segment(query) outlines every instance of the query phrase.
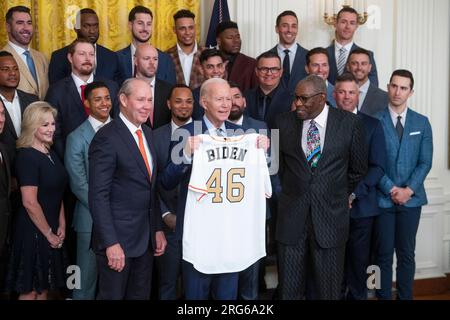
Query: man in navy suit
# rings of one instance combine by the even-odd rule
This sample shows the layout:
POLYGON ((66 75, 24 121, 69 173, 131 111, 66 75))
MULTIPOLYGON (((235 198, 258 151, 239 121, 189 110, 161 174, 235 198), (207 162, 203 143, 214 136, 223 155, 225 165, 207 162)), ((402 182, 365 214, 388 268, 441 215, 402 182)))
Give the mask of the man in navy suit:
MULTIPOLYGON (((176 238, 175 231, 177 216, 179 193, 179 188, 168 190, 160 186, 158 192, 160 197, 161 215, 164 223, 163 228, 167 241, 167 247, 165 253, 157 259, 159 275, 159 298, 162 300, 175 300, 178 298, 177 289, 177 280, 181 270, 182 252, 182 244, 181 240, 176 238)), ((193 99, 191 90, 185 84, 178 84, 173 87, 167 101, 167 105, 171 112, 171 122, 159 128, 154 131, 154 142, 158 167, 160 171, 164 170, 169 160, 170 145, 174 131, 178 128, 192 122, 193 99)))
POLYGON ((281 61, 279 55, 271 51, 260 54, 257 59, 257 66, 254 70, 259 80, 259 86, 249 91, 245 92, 246 104, 247 102, 246 114, 255 119, 266 122, 268 128, 273 128, 276 116, 281 113, 290 111, 292 106, 293 96, 282 84, 281 79, 284 71, 281 66, 281 61))
POLYGON ((150 114, 150 117, 146 124, 150 126, 152 129, 156 129, 170 122, 171 117, 169 108, 167 106, 167 102, 172 86, 173 85, 156 77, 159 66, 159 62, 157 49, 149 44, 140 44, 137 48, 135 55, 135 68, 136 78, 142 78, 149 82, 152 90, 153 102, 153 109, 150 114))
POLYGON ((432 130, 428 118, 408 108, 407 101, 413 95, 414 79, 412 73, 407 70, 397 70, 392 73, 388 86, 389 106, 378 114, 384 130, 387 152, 387 162, 386 171, 379 184, 378 203, 381 209, 381 213, 376 222, 377 256, 377 263, 381 270, 381 287, 377 292, 377 296, 381 299, 392 299, 392 275, 393 255, 395 250, 397 260, 396 277, 397 299, 408 300, 413 299, 413 284, 415 272, 415 254, 416 236, 419 224, 422 206, 427 204, 427 199, 424 184, 426 177, 432 166, 433 148, 432 130))
POLYGON ((114 115, 118 113, 118 105, 117 96, 118 88, 116 83, 105 78, 93 74, 95 64, 94 47, 92 43, 83 39, 77 39, 69 46, 67 58, 71 66, 71 74, 50 86, 45 100, 58 110, 56 122, 56 128, 53 147, 59 156, 63 159, 66 138, 69 134, 86 120, 89 114, 89 110, 85 108, 83 103, 84 99, 84 89, 87 84, 99 80, 104 82, 108 87, 112 101, 113 108, 110 115, 114 115))
MULTIPOLYGON (((344 72, 346 63, 351 52, 359 47, 354 42, 353 38, 358 26, 358 14, 356 10, 350 7, 345 7, 339 11, 335 24, 335 39, 327 49, 329 55, 330 69, 330 73, 328 79, 329 82, 334 85, 336 77, 344 72)), ((371 82, 378 87, 378 78, 376 65, 373 52, 369 51, 372 68, 369 75, 371 82)))
MULTIPOLYGON (((77 16, 75 27, 75 31, 77 34, 77 39, 86 39, 94 45, 95 49, 95 62, 94 75, 118 82, 121 80, 122 76, 120 72, 117 56, 114 52, 98 44, 97 43, 99 36, 99 20, 95 11, 89 8, 85 8, 80 10, 77 16)), ((71 67, 67 57, 70 45, 69 45, 53 52, 51 58, 49 66, 49 79, 50 85, 70 75, 71 71, 71 67)))
MULTIPOLYGON (((189 137, 183 141, 185 144, 179 155, 183 161, 177 165, 173 156, 163 173, 161 181, 163 186, 167 189, 173 189, 180 183, 180 198, 179 198, 176 224, 176 237, 182 240, 185 207, 186 203, 188 186, 192 167, 191 161, 193 152, 199 145, 200 141, 198 135, 203 133, 207 133, 211 135, 218 135, 218 130, 223 135, 227 136, 234 135, 234 131, 243 128, 239 126, 227 121, 231 107, 231 98, 230 87, 224 79, 214 78, 206 81, 202 86, 200 97, 202 106, 205 108, 205 114, 201 122, 196 121, 183 127, 186 133, 189 133, 189 137)), ((234 272, 217 274, 205 274, 198 271, 194 268, 193 264, 183 260, 183 275, 185 291, 185 297, 189 300, 208 299, 212 293, 213 298, 221 300, 231 300, 236 299, 238 286, 238 273, 234 272)), ((267 140, 264 141, 260 140, 259 146, 264 147, 267 140)), ((179 143, 173 143, 171 154, 177 153, 172 149, 179 143)))
POLYGON ((81 288, 73 290, 72 298, 75 300, 91 300, 95 299, 96 286, 97 282, 97 271, 95 255, 90 247, 92 230, 92 217, 89 211, 88 200, 88 180, 89 174, 88 170, 89 166, 88 155, 89 146, 96 132, 102 127, 111 121, 110 112, 112 105, 109 90, 106 84, 98 81, 87 85, 85 91, 86 98, 84 102, 85 106, 89 108, 90 114, 87 120, 85 121, 67 137, 67 142, 64 159, 66 168, 70 178, 70 187, 77 200, 74 212, 72 226, 77 234, 77 253, 76 257, 77 263, 81 270, 81 288))
POLYGON ((152 94, 149 84, 143 79, 130 79, 125 81, 119 92, 120 105, 120 114, 116 119, 99 130, 92 141, 89 150, 89 208, 93 218, 92 247, 96 255, 99 277, 98 299, 113 300, 148 300, 151 290, 151 284, 153 257, 163 255, 167 243, 162 230, 156 194, 157 168, 151 128, 143 125, 149 116, 152 100, 152 94))
POLYGON ((356 79, 358 83, 360 94, 358 106, 359 111, 370 116, 375 116, 380 111, 386 108, 388 104, 388 96, 386 91, 382 90, 372 83, 369 77, 370 72, 372 68, 372 65, 370 61, 370 54, 366 49, 358 48, 351 52, 347 64, 347 69, 356 79))
POLYGON ((325 48, 318 47, 313 49, 312 49, 307 53, 306 58, 306 64, 305 69, 308 75, 313 74, 317 75, 324 79, 327 89, 327 103, 333 107, 336 107, 336 103, 334 99, 333 93, 334 91, 334 87, 327 79, 329 75, 329 69, 330 71, 328 53, 325 48))
MULTIPOLYGON (((142 6, 136 6, 129 12, 128 21, 128 26, 131 32, 132 38, 132 43, 128 46, 118 51, 117 54, 119 61, 119 67, 121 71, 122 81, 135 76, 134 61, 133 61, 137 46, 141 44, 147 44, 152 35, 152 28, 153 14, 151 10, 142 6)), ((156 77, 172 84, 176 84, 176 78, 175 67, 170 55, 159 50, 158 53, 159 66, 156 77)))
POLYGON ((279 44, 270 50, 270 51, 278 54, 282 62, 283 68, 283 75, 282 82, 285 88, 286 88, 293 94, 298 82, 307 76, 307 72, 305 71, 306 61, 306 55, 308 51, 295 41, 298 33, 298 19, 295 12, 288 10, 279 14, 276 20, 275 30, 279 37, 279 44))
POLYGON ((367 300, 367 267, 370 265, 372 232, 376 216, 378 216, 380 212, 377 201, 377 186, 385 172, 386 157, 385 140, 382 126, 379 120, 366 115, 358 111, 358 100, 359 92, 356 80, 351 73, 344 73, 336 79, 334 92, 337 108, 356 114, 362 121, 365 133, 365 146, 368 151, 368 172, 358 184, 355 189, 349 197, 350 213, 350 226, 349 237, 346 247, 346 259, 344 276, 346 291, 346 298, 350 300, 367 300))

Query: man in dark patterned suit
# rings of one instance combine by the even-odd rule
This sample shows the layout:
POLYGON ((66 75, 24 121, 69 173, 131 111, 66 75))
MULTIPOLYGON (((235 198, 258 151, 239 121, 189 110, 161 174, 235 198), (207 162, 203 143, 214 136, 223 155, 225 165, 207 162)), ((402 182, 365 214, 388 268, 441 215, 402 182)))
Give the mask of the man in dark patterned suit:
POLYGON ((170 55, 175 66, 176 78, 177 84, 184 84, 188 86, 192 89, 199 87, 204 80, 201 64, 199 60, 203 48, 199 47, 196 41, 196 35, 195 14, 188 10, 183 9, 176 12, 174 16, 174 31, 177 37, 177 44, 169 49, 165 52, 170 55))
POLYGON ((367 170, 367 157, 362 124, 356 115, 326 106, 326 86, 323 79, 315 75, 311 75, 298 83, 295 92, 295 111, 278 115, 275 127, 279 129, 280 139, 279 154, 281 189, 279 200, 276 240, 278 241, 279 277, 279 291, 280 299, 305 299, 306 278, 312 278, 318 299, 340 299, 344 268, 345 246, 349 231, 349 197, 367 170))

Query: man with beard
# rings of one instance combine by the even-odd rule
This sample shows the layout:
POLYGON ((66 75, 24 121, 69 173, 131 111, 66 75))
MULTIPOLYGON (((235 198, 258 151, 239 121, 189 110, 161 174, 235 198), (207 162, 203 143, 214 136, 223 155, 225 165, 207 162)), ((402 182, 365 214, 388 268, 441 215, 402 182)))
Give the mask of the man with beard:
POLYGON ((216 33, 217 44, 219 49, 228 62, 226 66, 227 76, 226 80, 233 81, 240 85, 240 86, 244 92, 249 89, 256 87, 258 83, 258 80, 254 72, 256 65, 256 61, 255 59, 240 53, 242 44, 237 23, 232 21, 223 21, 217 26, 216 33))
MULTIPOLYGON (((76 18, 75 31, 77 34, 77 39, 84 38, 94 45, 94 66, 93 73, 97 76, 120 82, 122 78, 119 67, 117 56, 114 52, 98 44, 97 43, 99 36, 99 20, 95 11, 89 8, 84 8, 79 11, 76 18)), ((71 73, 71 67, 67 57, 70 45, 69 45, 53 52, 51 58, 49 68, 49 82, 52 84, 70 75, 71 73)))
POLYGON ((8 51, 12 54, 18 65, 21 76, 18 88, 23 91, 37 96, 41 99, 44 98, 48 88, 48 62, 44 55, 40 52, 31 48, 30 45, 33 35, 33 26, 29 7, 20 6, 16 6, 9 9, 6 15, 6 27, 8 34, 8 42, 2 50, 8 51))
POLYGON ((153 106, 149 118, 146 123, 153 129, 155 129, 170 122, 170 111, 167 106, 167 102, 172 86, 171 84, 156 77, 159 62, 157 49, 149 44, 145 43, 146 44, 140 44, 137 48, 134 61, 135 67, 136 78, 141 78, 147 80, 152 90, 153 102, 153 106))
POLYGON ((53 147, 59 156, 63 159, 66 138, 69 134, 86 120, 89 115, 89 111, 84 105, 84 90, 86 85, 94 81, 102 81, 108 86, 113 106, 111 113, 112 116, 118 113, 118 104, 117 97, 118 87, 116 83, 110 80, 94 75, 95 57, 95 51, 94 46, 91 41, 81 39, 77 39, 69 46, 68 51, 67 58, 71 66, 71 74, 58 82, 51 85, 49 89, 45 100, 58 110, 56 122, 56 128, 53 147))
MULTIPOLYGON (((165 254, 157 258, 158 269, 159 273, 159 298, 162 300, 174 300, 178 298, 177 287, 177 280, 181 270, 182 246, 182 242, 175 237, 175 229, 176 223, 179 192, 179 188, 168 190, 159 185, 159 193, 162 219, 164 223, 163 228, 166 237, 167 243, 165 254)), ((192 122, 193 98, 191 90, 185 84, 178 84, 172 88, 170 95, 166 102, 167 107, 171 110, 171 122, 159 128, 153 132, 155 149, 157 160, 157 165, 160 170, 164 170, 169 160, 169 153, 170 145, 174 131, 180 127, 192 122)))
MULTIPOLYGON (((132 38, 132 44, 116 52, 119 60, 119 66, 124 80, 135 76, 134 62, 134 58, 137 47, 141 44, 147 44, 151 38, 152 34, 152 30, 153 14, 151 10, 142 6, 135 6, 130 12, 128 18, 128 26, 131 32, 132 38)), ((171 58, 169 55, 158 50, 159 67, 157 73, 157 78, 168 82, 172 84, 176 83, 175 67, 171 58)))
POLYGON ((279 37, 279 44, 270 50, 270 51, 279 55, 283 65, 283 73, 282 84, 292 93, 293 93, 298 82, 302 79, 307 76, 305 71, 306 57, 308 51, 299 44, 296 41, 298 30, 298 19, 295 12, 288 10, 279 14, 276 20, 275 30, 279 37))
MULTIPOLYGON (((232 102, 232 106, 228 120, 238 125, 242 126, 245 131, 249 130, 263 134, 268 134, 267 126, 265 122, 254 119, 244 114, 246 106, 246 101, 239 86, 235 83, 230 83, 232 102)), ((260 267, 261 259, 249 267, 239 273, 238 299, 243 300, 258 300, 260 267)), ((269 205, 267 203, 266 208, 267 212, 270 212, 269 205)))

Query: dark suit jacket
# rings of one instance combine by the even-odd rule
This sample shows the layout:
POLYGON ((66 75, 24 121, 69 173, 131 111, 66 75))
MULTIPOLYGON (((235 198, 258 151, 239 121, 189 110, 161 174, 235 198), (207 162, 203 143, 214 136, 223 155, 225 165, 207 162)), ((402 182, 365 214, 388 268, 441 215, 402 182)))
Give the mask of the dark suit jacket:
POLYGON ((322 248, 331 248, 345 245, 349 231, 349 216, 348 197, 365 174, 367 170, 367 153, 365 147, 363 125, 357 116, 351 113, 333 108, 329 108, 324 148, 317 166, 313 172, 306 160, 301 144, 303 121, 298 119, 295 112, 286 113, 279 115, 276 121, 276 127, 279 131, 280 137, 280 179, 282 188, 279 199, 276 240, 287 245, 297 245, 304 230, 307 216, 311 215, 312 225, 318 245, 322 248))
MULTIPOLYGON (((297 45, 297 49, 292 68, 290 77, 288 83, 286 83, 285 78, 282 78, 282 82, 285 88, 287 88, 289 92, 294 93, 297 83, 301 80, 307 76, 306 70, 305 70, 307 50, 298 44, 297 45)), ((276 46, 269 51, 278 54, 277 46, 276 46)), ((280 62, 283 63, 283 61, 280 62)))
MULTIPOLYGON (((170 122, 171 118, 171 114, 170 110, 167 105, 167 100, 169 97, 172 86, 171 84, 165 81, 159 79, 155 79, 155 96, 153 101, 154 107, 153 129, 156 129, 170 122)), ((150 124, 148 120, 148 126, 150 124)))
POLYGON ((235 59, 230 73, 228 75, 226 80, 237 83, 240 87, 242 92, 248 90, 257 86, 258 84, 258 80, 256 76, 255 70, 256 66, 256 60, 241 53, 238 53, 235 59))
POLYGON ((192 118, 194 120, 201 120, 204 114, 204 109, 200 104, 199 102, 200 98, 200 87, 195 88, 197 89, 192 90, 193 98, 194 100, 192 118))
POLYGON ((145 125, 141 126, 151 153, 153 165, 152 176, 150 180, 144 161, 137 145, 132 135, 121 118, 117 118, 99 130, 92 141, 89 148, 89 207, 93 220, 92 246, 95 253, 104 253, 105 249, 116 243, 120 244, 125 253, 126 257, 138 257, 144 254, 151 244, 155 249, 155 232, 161 229, 161 217, 157 213, 156 189, 157 173, 156 155, 154 150, 152 130, 145 125))
MULTIPOLYGON (((330 69, 328 79, 329 82, 334 85, 337 77, 338 76, 337 63, 335 55, 335 47, 334 40, 331 45, 327 48, 329 59, 329 63, 330 69)), ((369 74, 369 78, 372 84, 374 84, 377 88, 379 84, 378 81, 377 69, 374 57, 374 55, 372 51, 368 50, 369 51, 370 59, 372 66, 371 72, 369 74)), ((353 44, 351 51, 352 51, 360 47, 355 44, 353 44)))
MULTIPOLYGON (((3 131, 0 135, 0 142, 4 143, 12 164, 14 161, 16 150, 16 141, 18 138, 11 117, 5 107, 5 117, 6 115, 5 123, 3 131)), ((37 96, 24 92, 20 90, 17 90, 18 97, 22 115, 28 105, 35 101, 39 101, 39 98, 37 96)), ((1 99, 0 103, 2 103, 1 99)))
MULTIPOLYGON (((158 65, 156 77, 169 83, 175 86, 176 80, 175 67, 171 58, 169 55, 163 52, 158 49, 158 65)), ((122 78, 120 82, 121 83, 127 79, 135 76, 132 73, 132 64, 131 49, 131 45, 130 45, 116 52, 118 58, 119 66, 121 72, 122 78)))
POLYGON ((258 120, 266 122, 269 128, 272 129, 275 124, 275 119, 277 115, 281 113, 290 111, 293 99, 293 95, 280 83, 274 90, 276 90, 274 93, 269 107, 266 111, 266 115, 264 119, 260 119, 259 113, 258 111, 259 107, 258 96, 258 88, 255 88, 246 92, 245 91, 246 104, 247 106, 245 110, 246 115, 258 120))
POLYGON ((380 121, 375 118, 371 117, 360 112, 357 113, 358 117, 363 121, 365 136, 365 144, 368 151, 368 172, 359 183, 354 192, 357 198, 352 202, 352 207, 350 212, 351 218, 364 218, 378 215, 380 213, 377 200, 377 186, 382 177, 384 176, 386 164, 386 148, 383 128, 380 121))
MULTIPOLYGON (((192 167, 191 163, 174 164, 171 158, 161 176, 161 183, 164 188, 168 190, 171 190, 180 185, 180 193, 177 208, 176 234, 175 235, 178 240, 182 239, 184 219, 184 215, 188 189, 188 185, 192 167)), ((194 127, 198 121, 195 121, 177 130, 183 129, 187 130, 192 137, 194 134, 194 127)), ((234 130, 241 129, 241 133, 243 128, 230 122, 226 121, 225 124, 227 130, 234 130)), ((184 145, 186 141, 180 139, 179 141, 172 141, 169 154, 172 154, 172 149, 180 142, 184 145)), ((202 119, 201 124, 202 131, 204 134, 207 130, 207 126, 202 119)), ((182 155, 180 152, 180 158, 182 155)), ((182 152, 182 149, 179 150, 182 152)))
POLYGON ((362 105, 360 111, 361 112, 370 116, 375 116, 379 112, 388 107, 388 102, 389 102, 387 93, 371 83, 370 84, 366 96, 362 105))
MULTIPOLYGON (((67 137, 70 133, 84 122, 87 118, 79 93, 71 76, 69 76, 50 86, 45 100, 58 110, 56 122, 56 129, 54 137, 54 143, 53 147, 57 154, 63 159, 64 155, 65 141, 67 137)), ((118 92, 118 87, 116 83, 110 80, 96 76, 95 76, 93 81, 103 81, 108 86, 112 103, 111 116, 113 117, 118 114, 119 106, 117 94, 118 92)))
POLYGON ((2 155, 3 166, 1 163, 0 166, 0 170, 3 170, 0 174, 0 256, 2 256, 3 251, 3 247, 8 233, 9 225, 9 220, 11 207, 9 201, 10 194, 11 188, 11 176, 10 163, 8 155, 8 151, 6 145, 0 143, 0 152, 2 155))
MULTIPOLYGON (((98 44, 96 46, 96 53, 97 65, 95 71, 95 76, 106 78, 114 81, 118 83, 123 78, 120 72, 117 56, 114 52, 98 44)), ((71 74, 71 65, 67 58, 68 50, 69 46, 67 46, 52 52, 49 68, 49 83, 51 85, 71 74)))

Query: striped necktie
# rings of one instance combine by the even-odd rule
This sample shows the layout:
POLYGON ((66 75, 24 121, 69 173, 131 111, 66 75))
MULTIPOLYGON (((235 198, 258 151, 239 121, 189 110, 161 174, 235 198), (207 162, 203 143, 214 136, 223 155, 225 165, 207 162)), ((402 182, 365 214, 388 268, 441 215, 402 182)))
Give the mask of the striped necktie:
POLYGON ((337 64, 338 74, 339 75, 340 75, 344 72, 346 61, 346 51, 347 51, 343 46, 339 51, 339 55, 337 64))

